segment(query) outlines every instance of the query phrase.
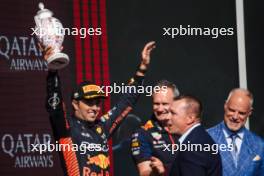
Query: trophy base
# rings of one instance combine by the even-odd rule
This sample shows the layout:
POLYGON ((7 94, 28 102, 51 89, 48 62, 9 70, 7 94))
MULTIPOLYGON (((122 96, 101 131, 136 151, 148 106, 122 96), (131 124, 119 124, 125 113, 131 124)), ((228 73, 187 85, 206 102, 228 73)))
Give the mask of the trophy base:
POLYGON ((48 68, 54 70, 58 70, 63 68, 68 65, 69 61, 69 59, 68 55, 67 55, 63 53, 56 53, 52 55, 47 59, 48 64, 48 68))

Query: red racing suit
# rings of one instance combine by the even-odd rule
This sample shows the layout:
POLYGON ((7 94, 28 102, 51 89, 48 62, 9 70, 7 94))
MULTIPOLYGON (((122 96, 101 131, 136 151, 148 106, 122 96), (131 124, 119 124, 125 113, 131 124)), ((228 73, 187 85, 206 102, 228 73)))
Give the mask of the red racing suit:
MULTIPOLYGON (((73 114, 71 117, 67 117, 63 107, 63 102, 59 77, 57 72, 53 72, 49 71, 47 78, 47 94, 46 107, 49 114, 54 136, 57 144, 60 145, 60 149, 59 153, 64 173, 64 175, 73 176, 84 176, 97 175, 106 176, 110 175, 109 170, 110 161, 109 158, 107 141, 123 119, 133 108, 140 94, 136 92, 122 94, 117 104, 106 114, 94 122, 90 123, 77 118, 73 114)), ((142 86, 143 82, 143 77, 135 76, 130 81, 129 86, 142 86)))

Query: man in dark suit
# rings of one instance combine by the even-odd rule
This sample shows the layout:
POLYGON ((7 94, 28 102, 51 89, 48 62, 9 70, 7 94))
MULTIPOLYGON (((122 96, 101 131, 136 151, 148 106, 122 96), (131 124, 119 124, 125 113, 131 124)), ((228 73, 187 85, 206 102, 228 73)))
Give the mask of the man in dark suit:
POLYGON ((248 118, 252 113, 253 97, 252 93, 245 89, 237 88, 231 91, 224 105, 224 121, 213 127, 208 130, 209 133, 215 141, 216 143, 221 144, 232 145, 232 150, 226 151, 219 151, 222 159, 223 171, 223 176, 264 176, 264 143, 263 139, 247 129, 244 126, 248 118))
POLYGON ((201 121, 202 106, 200 101, 196 98, 192 96, 180 96, 175 98, 170 108, 170 114, 168 118, 167 126, 170 133, 175 133, 182 136, 179 139, 178 150, 177 150, 175 158, 170 175, 173 176, 222 176, 222 170, 221 159, 218 150, 213 149, 216 145, 213 140, 202 126, 201 121))

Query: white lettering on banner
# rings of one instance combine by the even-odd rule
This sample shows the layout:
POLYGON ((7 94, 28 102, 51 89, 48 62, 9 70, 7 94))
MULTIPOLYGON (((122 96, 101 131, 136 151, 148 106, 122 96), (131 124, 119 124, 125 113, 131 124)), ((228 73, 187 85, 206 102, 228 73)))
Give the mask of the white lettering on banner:
POLYGON ((14 167, 19 168, 31 168, 42 167, 44 168, 49 167, 53 167, 53 156, 50 152, 50 154, 39 154, 39 152, 32 150, 32 144, 36 145, 39 144, 46 144, 50 143, 51 139, 51 135, 49 134, 34 134, 30 133, 22 134, 21 133, 17 134, 12 134, 6 133, 8 134, 3 134, 1 137, 1 150, 9 157, 14 159, 14 167))
POLYGON ((43 60, 37 59, 31 60, 33 59, 11 59, 10 70, 19 70, 21 71, 26 70, 24 71, 29 70, 34 71, 32 70, 41 71, 47 71, 48 69, 47 62, 43 60))
POLYGON ((48 69, 47 62, 42 58, 42 54, 37 44, 37 41, 35 41, 34 37, 20 36, 13 36, 11 37, 3 35, 0 35, 0 59, 3 58, 9 63, 9 68, 10 70, 21 71, 47 71, 48 69))
POLYGON ((51 155, 28 155, 24 156, 18 156, 15 158, 15 162, 14 167, 19 168, 36 168, 43 167, 41 168, 53 167, 53 156, 51 155))
POLYGON ((10 44, 8 38, 5 36, 0 36, 0 45, 1 45, 0 50, 0 55, 4 56, 7 60, 9 59, 9 55, 8 55, 10 48, 10 44), (1 43, 5 43, 5 45, 4 45, 1 43))

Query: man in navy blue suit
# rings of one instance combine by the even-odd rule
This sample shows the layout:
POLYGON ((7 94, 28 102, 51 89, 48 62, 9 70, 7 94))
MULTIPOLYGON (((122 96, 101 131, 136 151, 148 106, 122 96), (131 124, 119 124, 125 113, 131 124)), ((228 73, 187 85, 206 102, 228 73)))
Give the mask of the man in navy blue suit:
POLYGON ((264 141, 260 137, 246 129, 244 125, 251 114, 253 109, 253 96, 251 92, 245 89, 237 88, 231 91, 224 105, 224 121, 214 127, 210 128, 208 131, 216 143, 221 144, 231 145, 233 150, 225 151, 219 151, 222 159, 223 171, 223 176, 264 176, 264 141))
POLYGON ((220 154, 216 151, 209 148, 217 145, 206 131, 201 124, 201 120, 202 106, 200 101, 196 98, 192 96, 180 96, 175 98, 170 108, 170 113, 167 124, 168 129, 170 133, 175 133, 181 135, 178 146, 191 146, 187 150, 181 149, 176 152, 175 160, 172 166, 170 175, 173 176, 222 176, 222 168, 220 154))

